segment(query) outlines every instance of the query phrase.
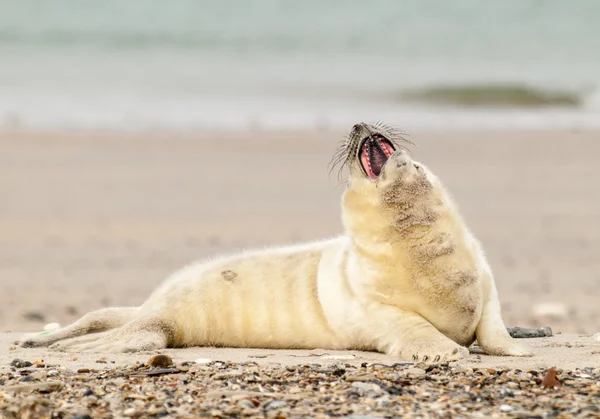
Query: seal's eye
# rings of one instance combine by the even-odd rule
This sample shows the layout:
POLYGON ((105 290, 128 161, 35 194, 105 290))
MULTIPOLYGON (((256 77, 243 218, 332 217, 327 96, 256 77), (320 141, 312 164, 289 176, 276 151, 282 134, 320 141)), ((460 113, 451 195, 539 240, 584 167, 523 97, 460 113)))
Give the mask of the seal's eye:
POLYGON ((383 136, 376 134, 365 139, 361 145, 359 157, 362 168, 369 178, 376 179, 380 174, 384 165, 387 161, 389 157, 395 150, 393 144, 383 136))

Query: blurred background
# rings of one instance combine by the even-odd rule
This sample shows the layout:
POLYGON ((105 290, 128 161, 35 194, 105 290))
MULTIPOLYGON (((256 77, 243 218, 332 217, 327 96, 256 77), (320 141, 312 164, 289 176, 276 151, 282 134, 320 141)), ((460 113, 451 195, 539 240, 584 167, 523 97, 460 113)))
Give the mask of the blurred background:
POLYGON ((167 275, 196 259, 252 248, 318 239, 342 233, 339 202, 344 185, 326 167, 343 135, 357 122, 381 120, 404 129, 418 145, 413 154, 442 178, 460 206, 469 226, 482 241, 495 273, 508 326, 550 326, 562 332, 598 332, 600 283, 600 171, 597 157, 600 152, 600 1, 514 0, 495 2, 423 0, 405 1, 173 0, 79 1, 0 0, 0 325, 0 331, 34 331, 51 322, 69 323, 88 311, 109 305, 139 305, 167 275))
POLYGON ((88 128, 245 129, 249 127, 283 128, 346 127, 358 118, 395 119, 409 129, 421 127, 598 127, 599 117, 600 4, 593 0, 578 1, 576 5, 559 0, 510 0, 485 4, 472 0, 451 2, 432 0, 353 2, 342 1, 240 0, 211 1, 179 0, 164 2, 145 0, 68 1, 0 0, 0 125, 7 127, 62 128, 88 128))

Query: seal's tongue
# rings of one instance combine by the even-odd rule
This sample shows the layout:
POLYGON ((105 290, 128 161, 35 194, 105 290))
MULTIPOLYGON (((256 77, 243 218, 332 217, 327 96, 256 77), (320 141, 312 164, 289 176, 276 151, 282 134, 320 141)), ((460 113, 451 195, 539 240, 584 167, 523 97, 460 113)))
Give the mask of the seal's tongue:
POLYGON ((365 141, 360 154, 360 159, 364 170, 371 179, 376 179, 380 174, 384 165, 390 156, 394 151, 392 144, 384 138, 380 137, 371 137, 365 141))

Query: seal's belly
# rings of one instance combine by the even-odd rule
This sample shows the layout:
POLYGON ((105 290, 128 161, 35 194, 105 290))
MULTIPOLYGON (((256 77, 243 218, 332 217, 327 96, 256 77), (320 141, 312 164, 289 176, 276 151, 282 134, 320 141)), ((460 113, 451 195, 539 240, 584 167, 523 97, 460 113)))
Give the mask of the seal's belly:
POLYGON ((296 348, 335 347, 336 339, 324 318, 317 294, 317 268, 323 249, 314 246, 310 248, 267 251, 196 266, 164 286, 164 291, 155 293, 159 302, 150 300, 145 304, 148 308, 160 306, 176 321, 176 345, 209 345, 239 347, 296 348))

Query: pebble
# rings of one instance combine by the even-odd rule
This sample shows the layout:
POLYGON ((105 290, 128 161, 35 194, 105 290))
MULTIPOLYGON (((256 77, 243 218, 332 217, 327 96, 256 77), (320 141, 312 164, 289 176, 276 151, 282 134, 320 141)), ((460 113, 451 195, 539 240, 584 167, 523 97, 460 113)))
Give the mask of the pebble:
POLYGON ((406 370, 406 373, 407 377, 421 377, 426 375, 426 371, 422 369, 417 367, 413 367, 406 370))
POLYGON ((255 407, 254 403, 251 401, 247 399, 241 399, 243 400, 239 400, 237 403, 238 408, 245 409, 254 409, 255 407))
POLYGON ((200 358, 193 361, 197 364, 207 364, 211 362, 212 362, 212 360, 205 358, 200 358))
POLYGON ((286 401, 280 400, 275 400, 277 401, 273 401, 267 404, 264 409, 266 411, 278 409, 288 406, 288 404, 286 401))
POLYGON ((594 336, 594 339, 596 342, 600 342, 600 333, 596 333, 594 336))
POLYGON ((123 411, 123 415, 128 417, 135 416, 136 414, 136 409, 134 408, 128 408, 123 411))
POLYGON ((543 379, 541 384, 545 388, 555 388, 560 386, 561 384, 557 377, 557 372, 554 368, 550 368, 547 372, 543 379))
POLYGON ((352 382, 352 387, 361 389, 367 392, 369 391, 373 391, 376 393, 381 393, 382 391, 381 387, 378 385, 374 383, 360 382, 352 382))
POLYGON ((59 329, 60 329, 60 324, 55 322, 53 323, 49 323, 44 326, 43 330, 46 331, 53 331, 59 329))
POLYGON ((370 373, 363 373, 361 374, 351 375, 345 378, 347 382, 362 381, 370 381, 376 379, 375 375, 370 373))
POLYGON ((553 336, 552 330, 550 327, 530 328, 517 327, 507 328, 507 329, 512 338, 536 338, 549 337, 553 336))
POLYGON ((174 364, 173 363, 172 358, 167 355, 162 354, 158 354, 158 355, 153 356, 146 362, 146 366, 151 367, 157 367, 166 368, 174 364))
POLYGON ((44 392, 50 392, 60 390, 64 385, 60 382, 52 382, 48 382, 40 383, 36 383, 18 384, 4 387, 3 390, 12 392, 17 393, 26 393, 35 391, 44 392))
POLYGON ((392 365, 375 364, 361 366, 341 363, 330 365, 309 364, 288 366, 260 365, 253 363, 222 362, 190 367, 190 363, 178 363, 159 375, 141 374, 158 370, 138 362, 124 367, 110 365, 81 375, 70 369, 55 367, 56 375, 51 382, 40 382, 50 370, 29 369, 26 374, 23 370, 3 369, 0 373, 0 411, 8 417, 49 417, 47 411, 64 418, 72 418, 85 412, 90 417, 138 418, 143 417, 265 417, 329 417, 367 419, 399 416, 404 417, 464 417, 469 415, 487 417, 546 417, 549 411, 556 417, 598 417, 597 401, 600 396, 600 369, 596 366, 571 370, 557 370, 554 378, 563 383, 558 392, 553 385, 545 389, 543 383, 550 370, 531 367, 530 371, 468 367, 463 374, 461 365, 445 363, 430 368, 419 364, 400 363, 392 365), (21 379, 35 380, 19 383, 21 379), (213 379, 220 374, 224 379, 213 379))
POLYGON ((12 361, 10 365, 16 368, 25 368, 29 367, 33 365, 31 362, 22 360, 17 358, 12 361))

